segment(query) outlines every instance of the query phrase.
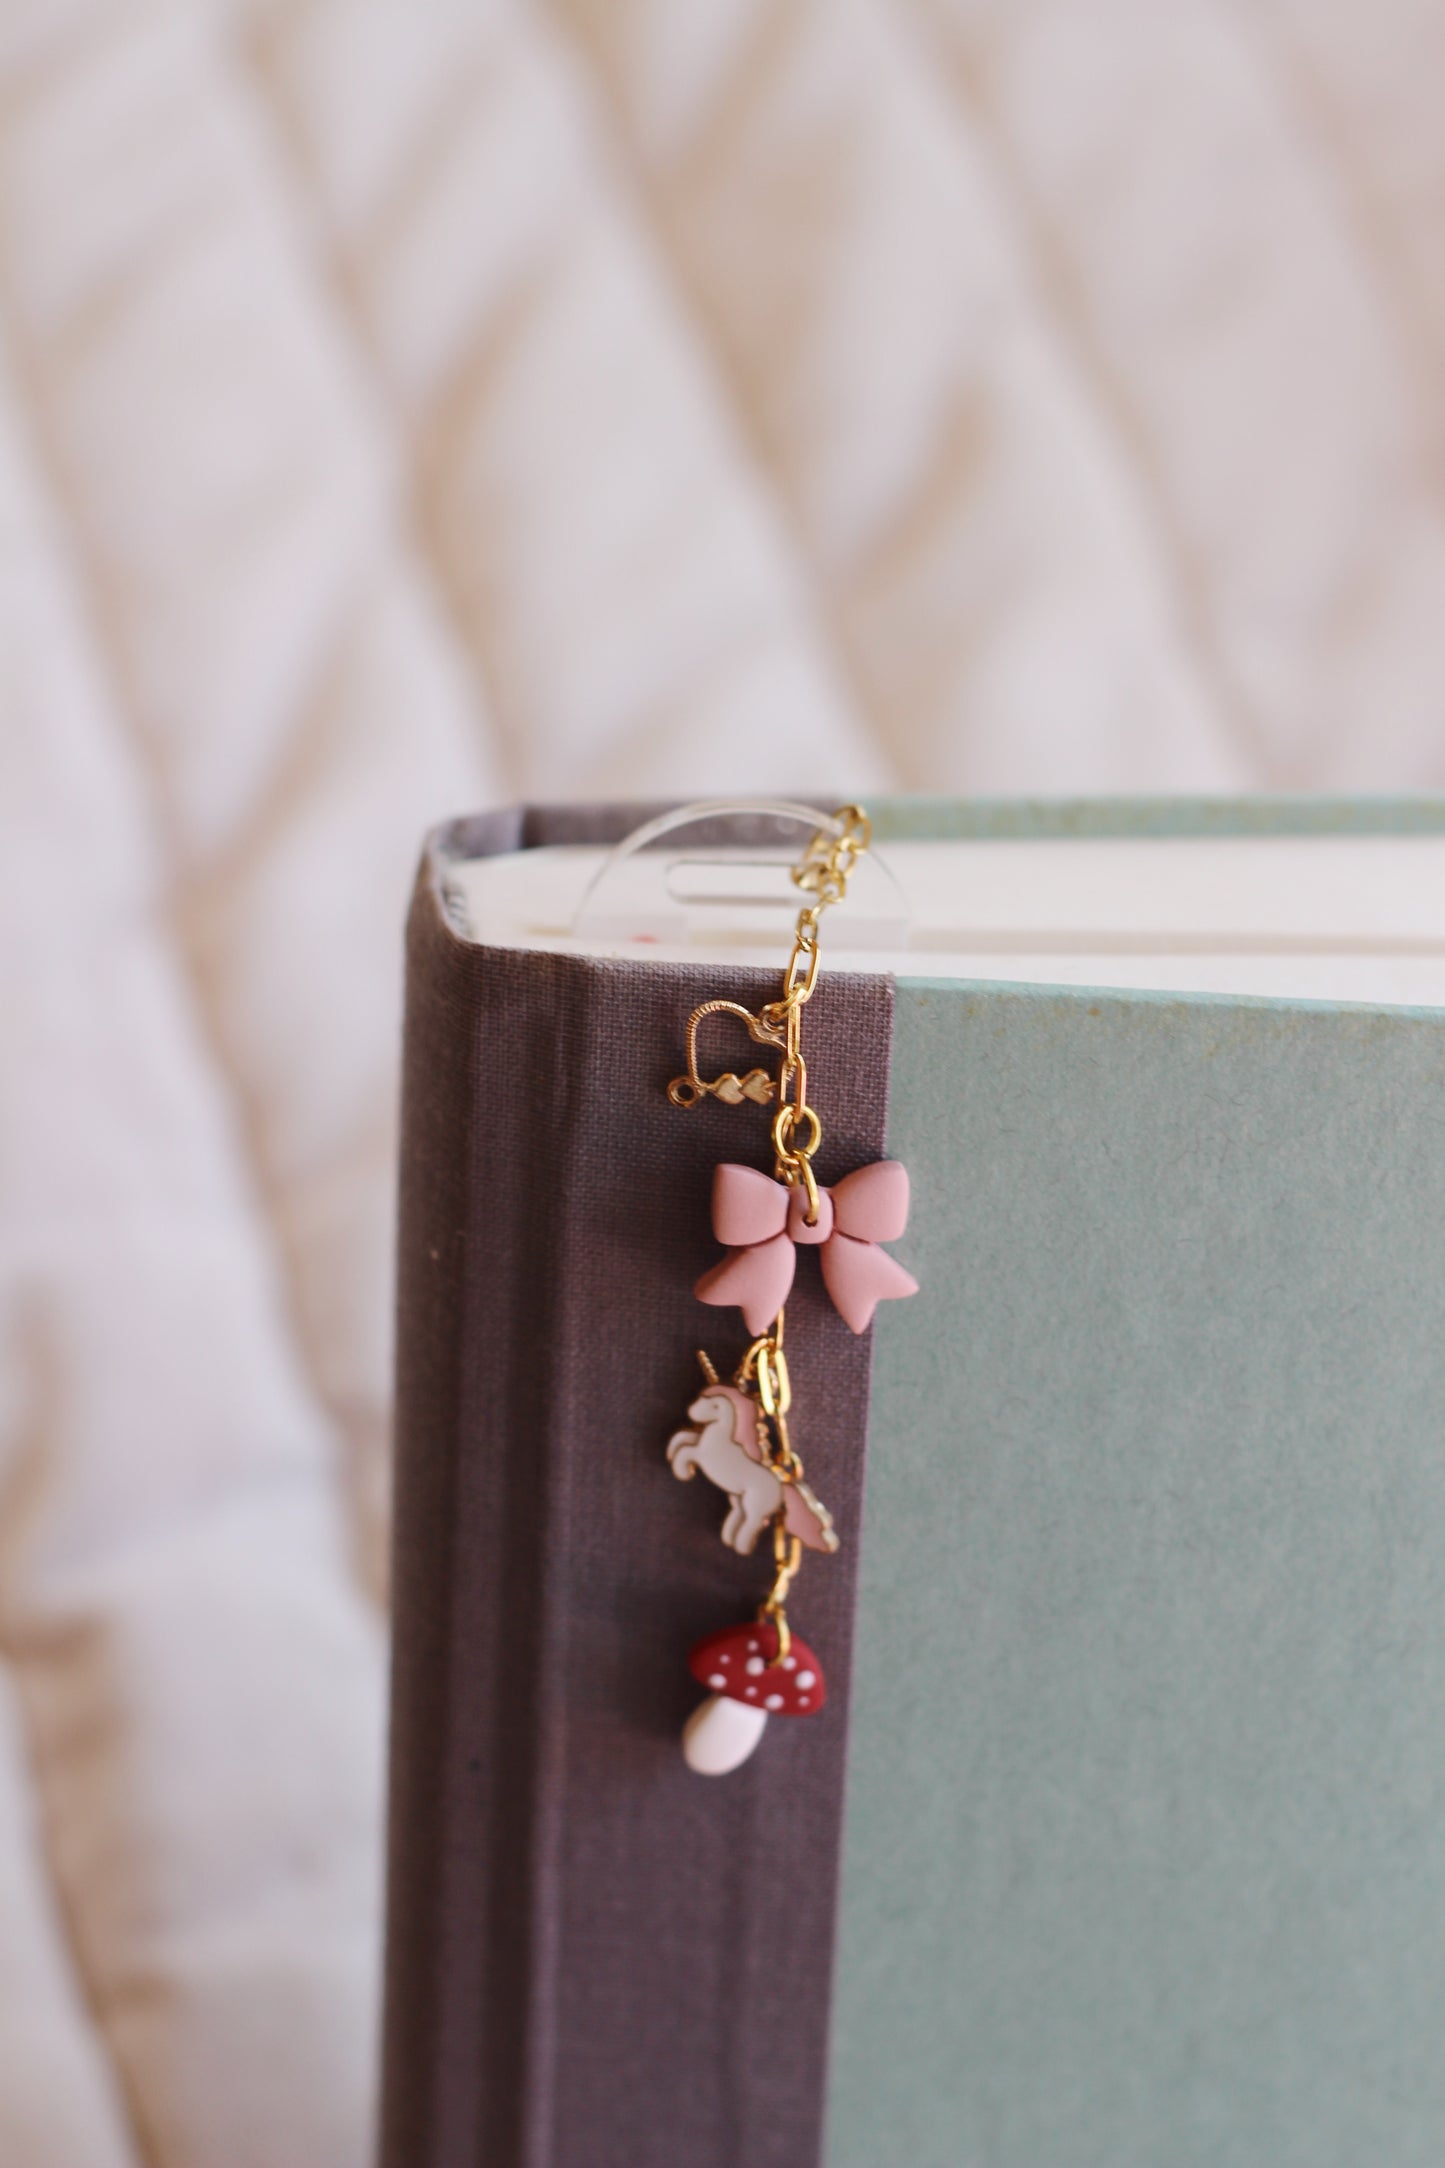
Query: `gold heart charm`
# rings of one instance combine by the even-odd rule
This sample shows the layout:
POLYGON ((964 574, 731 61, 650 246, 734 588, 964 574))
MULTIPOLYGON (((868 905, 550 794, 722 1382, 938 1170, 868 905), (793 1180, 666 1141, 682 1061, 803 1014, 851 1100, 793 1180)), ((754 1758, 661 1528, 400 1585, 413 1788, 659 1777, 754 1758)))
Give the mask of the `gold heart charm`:
POLYGON ((710 1094, 733 1106, 746 1100, 764 1106, 775 1096, 776 1084, 763 1069, 755 1067, 740 1079, 731 1069, 708 1081, 699 1074, 697 1051, 697 1031, 704 1017, 725 1012, 742 1020, 755 1043, 781 1048, 785 1045, 784 1033, 732 1000, 714 999, 701 1004, 689 1018, 686 1036, 687 1072, 668 1083, 668 1098, 676 1105, 689 1108, 710 1094))
MULTIPOLYGON (((775 1089, 774 1083, 761 1068, 754 1068, 740 1079, 733 1071, 725 1072, 709 1085, 699 1085, 699 1092, 707 1092, 729 1104, 741 1104, 745 1099, 759 1105, 765 1105, 772 1099, 775 1089)), ((675 1080, 691 1086, 693 1078, 675 1080)))

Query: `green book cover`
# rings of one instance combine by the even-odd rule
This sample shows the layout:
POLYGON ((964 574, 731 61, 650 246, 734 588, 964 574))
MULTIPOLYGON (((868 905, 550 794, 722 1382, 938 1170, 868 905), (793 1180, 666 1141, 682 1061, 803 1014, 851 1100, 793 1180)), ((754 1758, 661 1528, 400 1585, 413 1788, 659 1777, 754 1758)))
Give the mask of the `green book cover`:
MULTIPOLYGON (((1425 1008, 898 979, 888 1147, 912 1169, 914 1208, 904 1254, 923 1292, 883 1314, 877 1333, 828 2122, 830 2168, 1344 2168, 1445 2158, 1445 1464, 1445 1013, 1425 1008)), ((1439 806, 919 809, 912 824, 989 834, 1437 833, 1439 806)))

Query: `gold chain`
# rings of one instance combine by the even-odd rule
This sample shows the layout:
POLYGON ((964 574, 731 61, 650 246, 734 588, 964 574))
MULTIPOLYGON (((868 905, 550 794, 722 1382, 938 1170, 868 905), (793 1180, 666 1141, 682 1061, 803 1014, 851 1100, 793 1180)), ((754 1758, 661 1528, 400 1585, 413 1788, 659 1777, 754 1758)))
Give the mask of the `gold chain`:
MULTIPOLYGON (((760 1023, 784 1031, 784 1057, 778 1085, 779 1104, 772 1125, 777 1177, 792 1186, 802 1183, 806 1197, 805 1220, 810 1227, 818 1221, 818 1189, 811 1162, 822 1140, 822 1123, 807 1097, 807 1070, 801 1047, 802 1011, 816 988, 820 957, 820 927, 824 912, 845 897, 851 872, 871 843, 871 822, 859 805, 849 803, 835 812, 838 834, 817 830, 790 876, 795 886, 813 899, 799 910, 780 997, 760 1010, 760 1023)), ((805 1471, 788 1434, 787 1416, 792 1391, 783 1347, 785 1312, 781 1308, 771 1330, 749 1351, 756 1369, 760 1401, 776 1437, 775 1469, 785 1483, 801 1483, 805 1471)), ((802 1542, 788 1533, 782 1513, 773 1524, 774 1578, 758 1616, 773 1623, 778 1640, 771 1665, 781 1665, 790 1652, 791 1634, 785 1600, 801 1563, 802 1542)))
MULTIPOLYGON (((779 996, 752 1016, 738 1004, 714 1000, 694 1012, 688 1031, 689 1070, 670 1084, 667 1093, 676 1106, 693 1106, 709 1091, 731 1102, 771 1095, 771 1086, 760 1070, 741 1081, 730 1074, 706 1084, 697 1073, 696 1028, 702 1015, 726 1009, 743 1019, 756 1043, 781 1046, 783 1058, 777 1085, 778 1106, 772 1122, 775 1178, 806 1193, 805 1223, 816 1226, 820 1198, 811 1163, 822 1141, 822 1123, 807 1096, 807 1070, 801 1044, 802 1011, 816 989, 820 957, 820 926, 825 911, 845 898, 850 874, 871 843, 871 823, 861 807, 847 803, 833 815, 838 832, 817 830, 790 876, 794 885, 811 899, 800 909, 779 996)), ((754 1339, 736 1375, 739 1385, 756 1384, 759 1404, 758 1433, 765 1462, 784 1484, 802 1484, 805 1468, 792 1443, 787 1422, 792 1390, 784 1347, 785 1313, 781 1307, 770 1330, 754 1339)), ((787 1531, 783 1512, 773 1522, 774 1577, 757 1615, 773 1624, 778 1642, 770 1666, 782 1665, 792 1645, 785 1600, 801 1563, 802 1543, 787 1531)))
POLYGON ((779 1105, 772 1124, 777 1178, 806 1190, 806 1224, 817 1224, 818 1194, 811 1162, 822 1140, 822 1124, 807 1098, 807 1071, 801 1048, 801 1012, 816 988, 820 957, 820 925, 824 911, 843 900, 855 863, 869 848, 872 824, 859 806, 848 803, 834 814, 840 833, 817 830, 790 876, 795 886, 814 899, 799 911, 780 996, 760 1010, 758 1021, 766 1029, 784 1032, 784 1058, 778 1082, 779 1105))
MULTIPOLYGON (((753 1340, 737 1373, 739 1384, 756 1380, 759 1402, 759 1438, 766 1463, 783 1483, 800 1483, 804 1477, 804 1464, 791 1443, 786 1416, 791 1402, 791 1387, 784 1348, 785 1311, 780 1310, 771 1330, 753 1340)), ((778 1641, 769 1668, 781 1666, 791 1650, 791 1632, 786 1613, 786 1597, 802 1562, 801 1540, 787 1532, 783 1513, 773 1523, 774 1578, 768 1593, 759 1606, 758 1617, 773 1623, 778 1641)))

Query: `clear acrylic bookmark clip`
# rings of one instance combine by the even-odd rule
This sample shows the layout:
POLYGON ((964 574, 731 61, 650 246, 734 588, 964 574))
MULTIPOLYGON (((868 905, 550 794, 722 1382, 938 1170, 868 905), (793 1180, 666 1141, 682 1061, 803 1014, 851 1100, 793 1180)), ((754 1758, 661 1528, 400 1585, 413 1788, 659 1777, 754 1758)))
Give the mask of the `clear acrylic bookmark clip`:
MULTIPOLYGON (((831 813, 787 800, 696 801, 642 824, 614 848, 587 886, 570 927, 572 938, 591 944, 777 946, 793 926, 801 899, 790 872, 798 857, 799 830, 835 835, 839 827, 831 813)), ((894 950, 908 947, 910 910, 896 875, 875 848, 859 861, 844 901, 836 907, 832 940, 839 950, 894 950)))

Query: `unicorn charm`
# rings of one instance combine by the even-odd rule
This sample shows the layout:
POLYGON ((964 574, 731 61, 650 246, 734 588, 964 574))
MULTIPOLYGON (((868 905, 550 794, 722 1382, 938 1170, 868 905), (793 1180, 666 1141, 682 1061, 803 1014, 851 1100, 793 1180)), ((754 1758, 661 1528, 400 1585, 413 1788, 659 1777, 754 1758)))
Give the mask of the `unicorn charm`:
POLYGON ((751 1554, 763 1529, 779 1518, 784 1532, 815 1551, 836 1552, 840 1543, 827 1509, 799 1475, 786 1480, 766 1459, 766 1432, 758 1402, 736 1384, 721 1383, 711 1362, 701 1354, 706 1383, 686 1412, 695 1427, 678 1429, 667 1443, 667 1458, 676 1478, 690 1481, 699 1469, 731 1499, 721 1532, 723 1541, 744 1557, 751 1554))

